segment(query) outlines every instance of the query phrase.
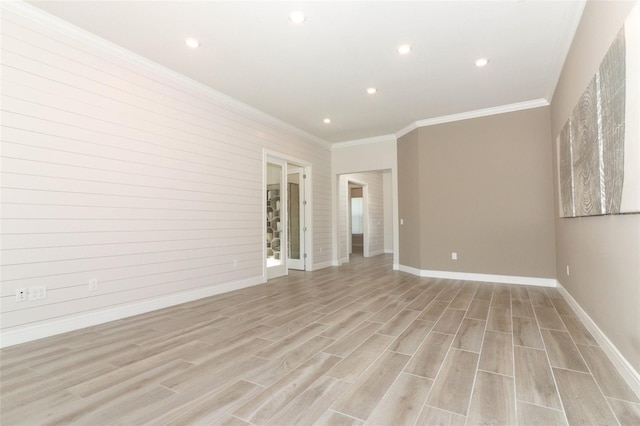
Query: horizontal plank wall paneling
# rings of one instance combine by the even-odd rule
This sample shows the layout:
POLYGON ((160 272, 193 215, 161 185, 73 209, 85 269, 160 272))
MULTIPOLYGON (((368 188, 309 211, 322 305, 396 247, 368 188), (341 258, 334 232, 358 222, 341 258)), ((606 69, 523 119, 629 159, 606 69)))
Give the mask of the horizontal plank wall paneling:
POLYGON ((49 330, 83 326, 82 321, 72 325, 73 319, 93 316, 105 320, 220 292, 262 282, 262 246, 263 148, 297 158, 312 164, 313 264, 330 263, 332 242, 330 151, 326 143, 150 62, 24 4, 2 5, 2 75, 1 216, 1 294, 3 345, 21 342, 20 331, 54 323, 66 325, 49 330), (16 302, 16 289, 47 286, 47 299, 16 302), (98 279, 98 291, 89 291, 89 280, 98 279))

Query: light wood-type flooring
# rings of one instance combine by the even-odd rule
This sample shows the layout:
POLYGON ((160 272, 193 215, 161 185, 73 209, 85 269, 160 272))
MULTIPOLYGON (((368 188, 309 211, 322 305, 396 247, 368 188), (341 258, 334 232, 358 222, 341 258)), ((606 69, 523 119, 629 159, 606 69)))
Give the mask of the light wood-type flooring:
POLYGON ((366 259, 356 256, 350 264, 310 273, 292 271, 289 276, 257 286, 1 350, 1 425, 71 424, 100 425, 114 424, 327 425, 502 424, 506 425, 603 424, 640 424, 640 401, 626 385, 598 345, 556 289, 422 278, 391 270, 391 256, 385 255, 366 259))

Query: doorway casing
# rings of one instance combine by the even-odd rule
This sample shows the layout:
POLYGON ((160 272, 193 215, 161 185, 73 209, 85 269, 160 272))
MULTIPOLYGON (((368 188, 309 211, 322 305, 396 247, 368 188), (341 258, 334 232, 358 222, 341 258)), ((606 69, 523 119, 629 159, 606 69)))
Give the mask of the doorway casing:
POLYGON ((268 279, 288 274, 289 266, 287 260, 287 223, 288 219, 287 215, 288 167, 300 168, 304 177, 301 181, 302 191, 305 199, 300 202, 305 207, 300 232, 304 235, 301 255, 303 259, 302 270, 312 270, 313 255, 312 251, 313 243, 312 208, 312 168, 309 162, 285 154, 263 149, 262 214, 262 239, 263 279, 266 283, 268 279), (285 237, 281 243, 283 248, 282 253, 284 253, 283 266, 276 274, 270 272, 271 268, 267 268, 267 248, 265 242, 267 231, 267 198, 264 193, 268 184, 267 163, 274 163, 282 166, 282 187, 281 200, 285 223, 281 232, 285 237))
POLYGON ((351 188, 354 187, 362 188, 363 211, 362 212, 363 216, 362 220, 363 242, 363 257, 369 257, 369 227, 368 184, 364 182, 360 182, 349 178, 346 183, 347 185, 347 207, 346 211, 347 217, 346 219, 347 223, 347 251, 346 256, 341 256, 341 259, 348 261, 352 251, 352 225, 351 196, 351 188))

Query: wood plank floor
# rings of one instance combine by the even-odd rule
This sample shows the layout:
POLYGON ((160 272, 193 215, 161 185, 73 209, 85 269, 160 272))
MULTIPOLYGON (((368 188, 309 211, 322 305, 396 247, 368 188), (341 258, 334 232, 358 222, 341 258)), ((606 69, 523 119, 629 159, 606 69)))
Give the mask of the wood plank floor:
POLYGON ((357 256, 348 264, 311 273, 296 272, 265 284, 1 350, 0 377, 1 421, 2 425, 68 424, 97 425, 107 424, 336 425, 492 424, 496 425, 611 424, 640 424, 640 402, 609 362, 604 353, 556 289, 422 278, 391 270, 391 256, 385 255, 366 259, 357 256))

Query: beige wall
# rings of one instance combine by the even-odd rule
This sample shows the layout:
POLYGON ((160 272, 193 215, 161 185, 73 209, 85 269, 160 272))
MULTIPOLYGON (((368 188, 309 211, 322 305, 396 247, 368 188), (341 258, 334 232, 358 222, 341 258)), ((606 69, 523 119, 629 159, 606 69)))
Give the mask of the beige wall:
POLYGON ((421 242, 420 199, 420 171, 419 148, 419 129, 407 134, 398 139, 397 147, 398 167, 398 207, 399 237, 399 264, 420 269, 421 242))
POLYGON ((544 107, 419 128, 399 140, 398 151, 400 198, 400 217, 405 219, 405 225, 401 226, 400 264, 425 270, 474 273, 543 278, 555 278, 555 260, 552 183, 552 159, 550 149, 549 107, 544 107), (450 254, 455 251, 459 260, 453 261, 450 254), (418 205, 418 217, 410 216, 418 205), (415 250, 421 251, 416 258, 415 250))
MULTIPOLYGON (((557 277, 561 283, 636 370, 640 370, 640 214, 631 215, 556 219, 557 277), (566 273, 566 265, 570 265, 570 277, 566 273)), ((555 154, 555 139, 601 61, 632 7, 634 2, 588 2, 563 69, 551 106, 552 139, 550 150, 555 154)), ((554 188, 557 188, 557 176, 554 180, 554 188)))
POLYGON ((383 174, 383 194, 384 202, 383 200, 384 210, 384 249, 385 253, 393 253, 393 228, 394 224, 393 207, 393 200, 392 177, 391 171, 385 171, 383 174))

